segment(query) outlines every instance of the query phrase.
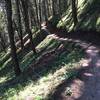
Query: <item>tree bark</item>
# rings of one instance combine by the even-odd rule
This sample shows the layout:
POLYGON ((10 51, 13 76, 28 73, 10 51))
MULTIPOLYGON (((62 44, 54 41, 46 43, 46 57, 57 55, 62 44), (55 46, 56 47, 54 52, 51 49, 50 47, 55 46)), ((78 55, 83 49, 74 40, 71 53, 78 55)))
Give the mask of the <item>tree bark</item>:
POLYGON ((6 46, 5 41, 0 32, 0 41, 1 39, 0 43, 4 52, 6 53, 6 46))
POLYGON ((34 0, 35 8, 36 8, 36 12, 37 22, 38 27, 39 25, 39 18, 38 9, 37 2, 38 1, 34 0))
POLYGON ((61 0, 59 0, 59 15, 61 18, 62 10, 62 6, 61 8, 62 3, 61 0))
POLYGON ((46 23, 48 20, 47 11, 46 4, 46 0, 43 0, 42 4, 43 2, 43 8, 45 19, 46 23))
POLYGON ((55 7, 55 2, 56 1, 52 0, 52 8, 53 16, 57 15, 56 14, 55 7))
POLYGON ((14 67, 15 75, 18 76, 22 73, 21 72, 19 65, 17 56, 16 52, 16 48, 14 40, 14 33, 12 23, 12 7, 11 0, 5 0, 5 4, 7 16, 8 26, 8 30, 9 36, 11 47, 11 53, 13 62, 14 66, 13 64, 14 67))
POLYGON ((49 2, 50 4, 49 0, 45 0, 46 4, 45 4, 47 8, 47 13, 49 19, 50 16, 50 8, 49 10, 50 7, 49 2))
POLYGON ((77 13, 77 11, 76 0, 72 0, 72 15, 74 23, 74 26, 76 26, 78 22, 77 13))
POLYGON ((39 21, 39 25, 41 31, 41 24, 42 20, 41 11, 41 0, 39 0, 39 17, 40 15, 39 21))
POLYGON ((29 24, 28 11, 28 5, 27 0, 21 0, 22 8, 23 6, 24 19, 25 24, 26 34, 27 32, 30 40, 31 47, 34 53, 36 53, 36 51, 32 38, 32 34, 29 24))
POLYGON ((31 30, 33 26, 38 27, 37 21, 35 16, 35 12, 32 4, 29 0, 28 5, 29 3, 29 14, 30 24, 31 30))
POLYGON ((15 0, 16 2, 16 9, 18 22, 18 29, 19 35, 21 42, 21 48, 23 49, 24 48, 24 44, 23 39, 22 31, 21 18, 20 14, 19 3, 20 3, 19 0, 15 0))

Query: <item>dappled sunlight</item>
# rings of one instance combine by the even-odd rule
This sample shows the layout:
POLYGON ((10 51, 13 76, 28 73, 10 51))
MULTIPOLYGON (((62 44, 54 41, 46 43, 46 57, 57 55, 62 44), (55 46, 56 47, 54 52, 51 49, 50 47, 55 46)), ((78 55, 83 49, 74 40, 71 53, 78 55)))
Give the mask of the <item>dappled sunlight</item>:
MULTIPOLYGON (((40 69, 38 74, 38 72, 31 74, 33 78, 31 79, 29 78, 27 82, 23 83, 16 84, 13 88, 14 89, 9 88, 6 90, 5 91, 4 96, 5 94, 5 98, 13 99, 11 98, 24 99, 29 97, 36 98, 49 98, 48 94, 52 94, 56 87, 60 84, 65 80, 74 75, 76 75, 76 72, 73 70, 80 68, 81 64, 82 66, 83 57, 84 59, 83 55, 80 55, 81 50, 79 51, 73 49, 69 52, 71 53, 67 53, 67 51, 64 52, 59 55, 54 61, 55 62, 51 62, 50 69, 49 69, 46 67, 45 69, 40 71, 40 69), (34 76, 37 76, 38 75, 37 79, 38 80, 34 81, 34 76), (7 94, 11 94, 13 96, 11 96, 7 94), (48 69, 47 71, 46 68, 48 69), (11 92, 12 91, 14 92, 11 92)), ((25 58, 28 58, 30 59, 31 55, 32 57, 32 52, 27 53, 24 57, 23 56, 22 62, 24 62, 24 60, 29 60, 25 58)), ((70 47, 69 45, 68 49, 70 47)), ((59 49, 61 48, 60 46, 59 49)), ((57 41, 56 42, 57 44, 57 41)))
POLYGON ((85 67, 89 66, 89 65, 91 61, 91 59, 86 59, 82 60, 82 66, 85 67))
POLYGON ((85 73, 83 74, 87 77, 92 77, 94 75, 91 73, 85 73))
MULTIPOLYGON (((98 48, 94 46, 89 46, 91 47, 87 48, 86 52, 88 57, 82 61, 82 65, 84 69, 83 69, 81 73, 80 71, 80 74, 68 84, 66 82, 66 87, 65 85, 63 86, 62 84, 62 87, 63 89, 68 86, 70 88, 71 92, 70 96, 69 94, 68 96, 68 92, 66 96, 66 90, 60 91, 61 95, 60 93, 62 99, 75 100, 97 100, 98 97, 100 97, 99 92, 100 94, 99 90, 100 82, 100 72, 99 74, 100 68, 100 61, 98 48)), ((55 100, 57 100, 56 98, 55 100)))
POLYGON ((7 77, 1 77, 0 79, 0 83, 2 83, 6 81, 7 79, 7 77))
POLYGON ((5 66, 11 62, 11 58, 10 58, 6 61, 5 62, 2 66, 1 68, 0 66, 0 70, 2 70, 5 66))
POLYGON ((100 57, 96 63, 96 66, 99 67, 100 67, 100 57))
POLYGON ((11 58, 8 59, 2 66, 0 70, 0 84, 3 84, 5 82, 13 78, 15 75, 13 75, 14 73, 13 73, 13 69, 12 68, 13 66, 11 66, 11 63, 13 63, 11 62, 11 58), (13 76, 12 75, 13 75, 13 76), (11 78, 12 77, 12 78, 11 78))
MULTIPOLYGON (((100 93, 98 88, 100 85, 100 83, 97 83, 97 81, 100 82, 100 78, 99 80, 100 76, 98 66, 88 67, 91 65, 88 65, 88 66, 84 68, 76 78, 72 80, 71 79, 69 83, 66 82, 66 81, 58 88, 57 89, 53 96, 53 100, 55 98, 55 100, 56 100, 58 99, 56 98, 58 95, 58 98, 61 98, 57 100, 64 100, 62 99, 66 100, 92 100, 94 98, 95 98, 94 100, 97 100, 98 96, 99 98, 99 93, 100 93), (68 91, 67 88, 71 89, 68 91), (98 94, 95 94, 96 93, 98 94)), ((81 61, 85 63, 87 63, 87 61, 85 60, 81 61)), ((88 63, 90 64, 91 63, 93 59, 91 61, 90 59, 88 63)), ((93 64, 95 65, 99 60, 98 60, 93 64)))
MULTIPOLYGON (((86 84, 82 81, 78 79, 75 80, 73 80, 72 84, 70 86, 72 92, 71 96, 71 100, 75 100, 79 98, 79 96, 80 98, 84 90, 84 85, 86 84)), ((68 98, 70 98, 69 96, 68 98)))
POLYGON ((28 69, 28 67, 34 60, 36 58, 32 51, 30 52, 24 56, 20 63, 21 69, 23 72, 27 67, 28 69))
POLYGON ((87 53, 92 56, 96 56, 99 52, 99 48, 98 50, 95 46, 91 46, 86 50, 86 54, 87 53))
MULTIPOLYGON (((79 30, 80 29, 90 30, 94 30, 92 29, 99 31, 100 29, 99 25, 100 27, 99 23, 100 24, 98 20, 99 20, 100 17, 98 13, 99 13, 99 6, 100 2, 98 1, 92 0, 88 0, 85 4, 84 8, 80 11, 79 16, 79 25, 77 26, 79 30), (98 25, 97 23, 98 21, 98 25)), ((87 1, 85 0, 84 0, 82 1, 87 1)))
POLYGON ((33 56, 33 52, 30 52, 24 56, 22 60, 22 64, 23 63, 28 59, 29 59, 32 54, 33 56))
POLYGON ((47 46, 47 44, 48 46, 51 41, 52 43, 52 38, 47 37, 47 38, 42 41, 36 48, 40 50, 41 50, 47 46))
POLYGON ((30 84, 24 88, 25 89, 19 92, 19 96, 24 97, 22 98, 29 96, 33 97, 34 98, 38 96, 43 97, 41 98, 46 98, 48 94, 52 92, 60 83, 63 83, 61 82, 70 76, 68 75, 67 77, 67 74, 69 74, 69 70, 73 70, 71 69, 75 68, 75 64, 76 64, 76 68, 78 68, 78 65, 80 68, 80 63, 79 65, 75 63, 73 63, 74 67, 70 67, 69 69, 69 65, 65 65, 65 67, 63 66, 59 69, 58 69, 53 73, 46 74, 48 75, 43 77, 42 77, 35 83, 31 81, 30 80, 30 84))
MULTIPOLYGON (((100 24, 100 16, 97 20, 96 25, 97 30, 99 28, 100 24)), ((100 30, 98 30, 98 31, 99 31, 100 30)))
MULTIPOLYGON (((5 52, 0 52, 0 58, 1 58, 5 55, 5 52)), ((0 59, 0 60, 1 60, 1 59, 0 59)))
POLYGON ((3 55, 0 59, 0 66, 3 61, 4 59, 4 62, 6 58, 7 59, 10 52, 7 52, 7 53, 3 55))
POLYGON ((77 1, 78 5, 78 9, 79 7, 82 11, 83 6, 82 8, 83 5, 84 7, 87 0, 79 0, 77 1))
MULTIPOLYGON (((79 23, 77 24, 76 29, 83 30, 89 30, 94 29, 95 31, 95 28, 98 32, 100 30, 100 26, 99 28, 100 24, 100 20, 99 22, 100 17, 98 13, 99 13, 99 7, 100 3, 99 1, 91 0, 78 0, 76 4, 78 9, 77 13, 78 15, 78 19, 79 23)), ((57 26, 58 27, 64 27, 69 31, 70 31, 74 29, 73 21, 72 20, 71 8, 71 4, 70 3, 68 10, 67 8, 66 14, 62 17, 57 26)))
POLYGON ((100 41, 100 0, 16 0, 13 3, 12 0, 5 0, 5 2, 2 0, 0 2, 0 34, 0 100, 98 100, 100 97, 100 41))

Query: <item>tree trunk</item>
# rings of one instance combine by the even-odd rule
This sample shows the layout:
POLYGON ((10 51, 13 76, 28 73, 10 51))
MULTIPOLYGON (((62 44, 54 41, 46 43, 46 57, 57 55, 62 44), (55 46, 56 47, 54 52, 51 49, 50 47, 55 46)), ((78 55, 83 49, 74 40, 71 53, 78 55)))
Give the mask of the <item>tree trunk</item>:
POLYGON ((39 21, 40 31, 41 29, 41 24, 42 20, 41 11, 41 0, 39 0, 39 13, 40 19, 39 17, 40 23, 39 21))
POLYGON ((6 6, 5 4, 6 8, 7 17, 8 25, 8 30, 11 47, 11 50, 12 58, 14 65, 13 64, 14 67, 15 75, 18 76, 22 73, 21 72, 19 65, 17 56, 16 51, 16 47, 14 41, 14 33, 12 23, 12 7, 11 0, 5 0, 5 2, 6 6))
POLYGON ((0 41, 1 39, 0 43, 4 52, 6 53, 6 45, 4 39, 1 34, 0 32, 0 41))
POLYGON ((38 27, 39 25, 39 20, 38 9, 37 2, 38 1, 34 0, 35 8, 36 8, 36 12, 37 22, 38 27))
POLYGON ((59 15, 61 19, 62 11, 62 5, 61 7, 62 3, 61 0, 59 0, 59 15))
POLYGON ((32 39, 32 34, 29 24, 28 11, 28 5, 27 0, 21 0, 22 8, 23 6, 24 19, 25 24, 26 34, 27 32, 30 40, 31 47, 34 53, 36 53, 35 47, 32 39))
POLYGON ((20 3, 19 0, 15 0, 16 2, 16 9, 18 22, 18 31, 21 42, 21 48, 23 49, 24 48, 24 44, 23 39, 22 31, 21 18, 20 14, 19 3, 20 3))
POLYGON ((53 16, 57 15, 56 14, 55 7, 55 2, 56 1, 52 0, 52 8, 53 16))
POLYGON ((49 10, 50 7, 49 2, 50 4, 49 0, 45 0, 46 4, 45 4, 47 8, 47 13, 49 19, 50 16, 50 8, 49 10))
POLYGON ((72 15, 74 23, 74 25, 75 27, 77 23, 78 23, 77 12, 76 0, 72 0, 72 15))
POLYGON ((29 0, 28 5, 29 3, 29 13, 30 25, 31 29, 34 27, 32 26, 38 27, 37 21, 35 17, 35 12, 32 4, 29 0))
POLYGON ((43 0, 42 4, 43 2, 43 8, 45 19, 46 23, 48 20, 47 11, 46 4, 46 0, 43 0))

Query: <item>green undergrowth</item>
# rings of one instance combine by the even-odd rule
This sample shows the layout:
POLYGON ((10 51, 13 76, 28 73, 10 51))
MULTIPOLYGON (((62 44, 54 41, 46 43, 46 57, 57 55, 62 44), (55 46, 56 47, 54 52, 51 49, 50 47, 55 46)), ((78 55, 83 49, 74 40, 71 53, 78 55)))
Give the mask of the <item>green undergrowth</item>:
MULTIPOLYGON (((54 40, 52 40, 52 39, 48 37, 37 46, 37 51, 38 49, 40 53, 39 53, 35 55, 34 54, 31 50, 26 51, 28 50, 26 50, 18 55, 20 66, 21 70, 23 71, 28 68, 29 65, 36 60, 37 56, 38 57, 43 53, 47 51, 56 47, 59 43, 54 40), (43 52, 40 52, 41 51, 43 52)), ((4 80, 4 82, 14 77, 15 77, 13 70, 13 66, 11 60, 11 58, 6 58, 7 56, 8 55, 2 52, 0 55, 1 59, 0 58, 0 62, 1 60, 0 65, 1 63, 0 68, 0 82, 1 84, 4 80)))
MULTIPOLYGON (((11 57, 10 59, 10 49, 8 47, 6 54, 5 52, 1 52, 0 55, 0 69, 3 69, 4 67, 4 63, 10 61, 11 57)), ((34 41, 34 37, 35 39, 40 32, 40 30, 36 31, 33 35, 33 39, 34 41)), ((21 52, 22 57, 21 58, 24 56, 24 54, 23 56, 21 52)), ((25 53, 27 53, 26 51, 25 53)))
MULTIPOLYGON (((3 69, 0 70, 0 99, 3 100, 25 100, 23 99, 30 97, 34 99, 32 100, 45 100, 49 98, 50 98, 50 94, 52 94, 55 89, 63 80, 67 79, 72 76, 74 76, 76 75, 76 71, 74 69, 80 68, 81 64, 82 59, 83 61, 84 55, 83 51, 76 46, 71 43, 65 43, 64 46, 66 46, 67 49, 62 53, 60 55, 56 55, 55 59, 48 65, 48 63, 46 67, 47 68, 44 68, 38 72, 32 73, 30 75, 26 73, 17 78, 15 78, 12 66, 13 66, 11 61, 6 62, 3 66, 4 66, 3 69), (14 81, 14 85, 12 82, 8 82, 8 80, 10 80, 13 79, 14 81)), ((45 53, 55 49, 57 47, 61 44, 61 42, 53 39, 51 37, 47 36, 36 48, 37 49, 39 53, 35 55, 31 52, 33 51, 27 51, 22 54, 18 56, 19 58, 21 70, 23 71, 27 68, 28 68, 30 64, 34 63, 34 61, 36 61, 38 57, 45 53)), ((37 67, 39 66, 34 66, 37 67)))
POLYGON ((77 6, 78 12, 77 10, 78 18, 78 23, 75 28, 74 25, 73 20, 71 12, 72 11, 71 8, 71 4, 69 4, 68 8, 64 14, 63 14, 61 19, 57 25, 57 27, 63 27, 67 29, 69 31, 74 30, 72 29, 79 30, 95 30, 100 31, 100 1, 98 0, 78 0, 77 6))

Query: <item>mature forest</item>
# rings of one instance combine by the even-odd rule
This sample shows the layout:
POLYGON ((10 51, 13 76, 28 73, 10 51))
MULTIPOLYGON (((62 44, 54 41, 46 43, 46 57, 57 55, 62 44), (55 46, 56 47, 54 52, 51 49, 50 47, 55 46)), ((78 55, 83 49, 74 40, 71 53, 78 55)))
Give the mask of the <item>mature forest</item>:
POLYGON ((0 100, 99 100, 100 94, 100 35, 100 0, 0 0, 0 100))

